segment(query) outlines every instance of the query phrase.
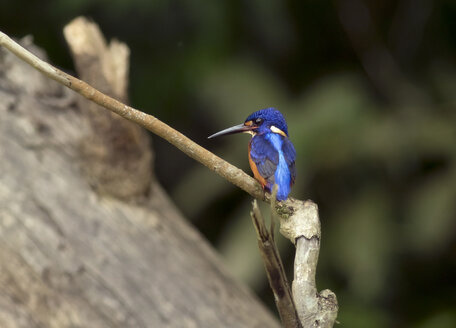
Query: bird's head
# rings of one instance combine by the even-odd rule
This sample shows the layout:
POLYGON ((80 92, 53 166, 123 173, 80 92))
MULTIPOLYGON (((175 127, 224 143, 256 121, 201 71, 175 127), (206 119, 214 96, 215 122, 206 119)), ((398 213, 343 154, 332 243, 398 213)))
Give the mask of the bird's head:
POLYGON ((249 133, 253 135, 269 133, 276 133, 288 138, 288 131, 287 124, 282 114, 276 109, 271 107, 271 108, 262 109, 255 112, 248 116, 244 123, 237 125, 214 134, 208 137, 211 138, 226 135, 244 132, 245 133, 249 133))

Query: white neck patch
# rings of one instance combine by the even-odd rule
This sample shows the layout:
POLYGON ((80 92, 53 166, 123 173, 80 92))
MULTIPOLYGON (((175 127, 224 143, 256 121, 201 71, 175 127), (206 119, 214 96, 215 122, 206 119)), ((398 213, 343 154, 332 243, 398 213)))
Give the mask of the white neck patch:
POLYGON ((281 130, 275 126, 271 126, 270 129, 273 133, 276 133, 286 137, 286 136, 285 132, 281 130))

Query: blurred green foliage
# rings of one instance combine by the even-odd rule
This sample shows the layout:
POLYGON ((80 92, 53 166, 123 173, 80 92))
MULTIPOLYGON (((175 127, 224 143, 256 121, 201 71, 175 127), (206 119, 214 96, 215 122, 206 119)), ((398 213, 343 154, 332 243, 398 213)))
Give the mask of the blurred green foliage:
MULTIPOLYGON (((344 327, 456 327, 456 2, 449 0, 432 0, 236 1, 166 1, 46 0, 42 1, 4 0, 0 5, 0 29, 16 37, 33 34, 38 44, 45 48, 54 63, 71 71, 72 64, 62 37, 62 27, 78 14, 92 17, 109 37, 121 39, 131 47, 131 100, 134 105, 149 111, 236 165, 248 171, 246 135, 208 141, 206 137, 215 131, 242 122, 248 114, 260 108, 272 106, 279 108, 287 117, 291 138, 296 145, 298 178, 291 195, 301 199, 311 198, 319 204, 323 235, 317 281, 320 287, 335 290, 341 306, 339 320, 344 327)), ((273 303, 256 250, 256 243, 249 216, 249 197, 155 137, 156 174, 185 214, 224 254, 232 271, 250 283, 267 303, 273 303)), ((292 265, 292 245, 279 241, 290 269, 292 265)))

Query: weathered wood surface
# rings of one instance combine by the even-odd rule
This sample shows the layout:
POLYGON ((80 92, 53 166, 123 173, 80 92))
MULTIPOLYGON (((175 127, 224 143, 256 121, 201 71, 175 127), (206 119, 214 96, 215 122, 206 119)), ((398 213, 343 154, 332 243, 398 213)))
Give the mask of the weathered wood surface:
POLYGON ((277 321, 246 288, 233 280, 227 273, 214 251, 182 217, 156 182, 152 179, 148 194, 140 201, 128 203, 113 197, 103 196, 93 191, 83 172, 84 161, 80 151, 81 140, 90 133, 91 127, 76 105, 76 96, 0 49, 0 328, 19 327, 278 327, 277 321))
MULTIPOLYGON (((152 174, 152 153, 147 132, 139 126, 100 106, 82 97, 78 97, 78 104, 83 116, 89 121, 90 133, 81 140, 81 157, 84 161, 81 166, 90 184, 98 193, 110 195, 120 199, 130 200, 141 198, 150 189, 152 174)), ((97 25, 83 17, 78 17, 65 26, 64 31, 65 38, 72 54, 78 74, 83 80, 104 93, 127 103, 128 96, 129 49, 127 45, 116 40, 107 43, 97 25)))

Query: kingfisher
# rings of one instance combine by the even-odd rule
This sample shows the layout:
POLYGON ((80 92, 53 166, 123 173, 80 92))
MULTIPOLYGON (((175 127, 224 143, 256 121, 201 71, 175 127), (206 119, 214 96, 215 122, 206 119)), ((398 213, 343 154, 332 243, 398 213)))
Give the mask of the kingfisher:
POLYGON ((248 148, 249 163, 254 176, 260 183, 265 191, 270 193, 274 184, 278 184, 277 200, 281 201, 286 200, 294 183, 296 174, 295 165, 296 152, 292 143, 289 139, 287 124, 283 115, 276 109, 271 107, 259 110, 253 113, 247 117, 244 123, 225 129, 208 137, 211 138, 238 133, 247 133, 252 135, 248 148))

